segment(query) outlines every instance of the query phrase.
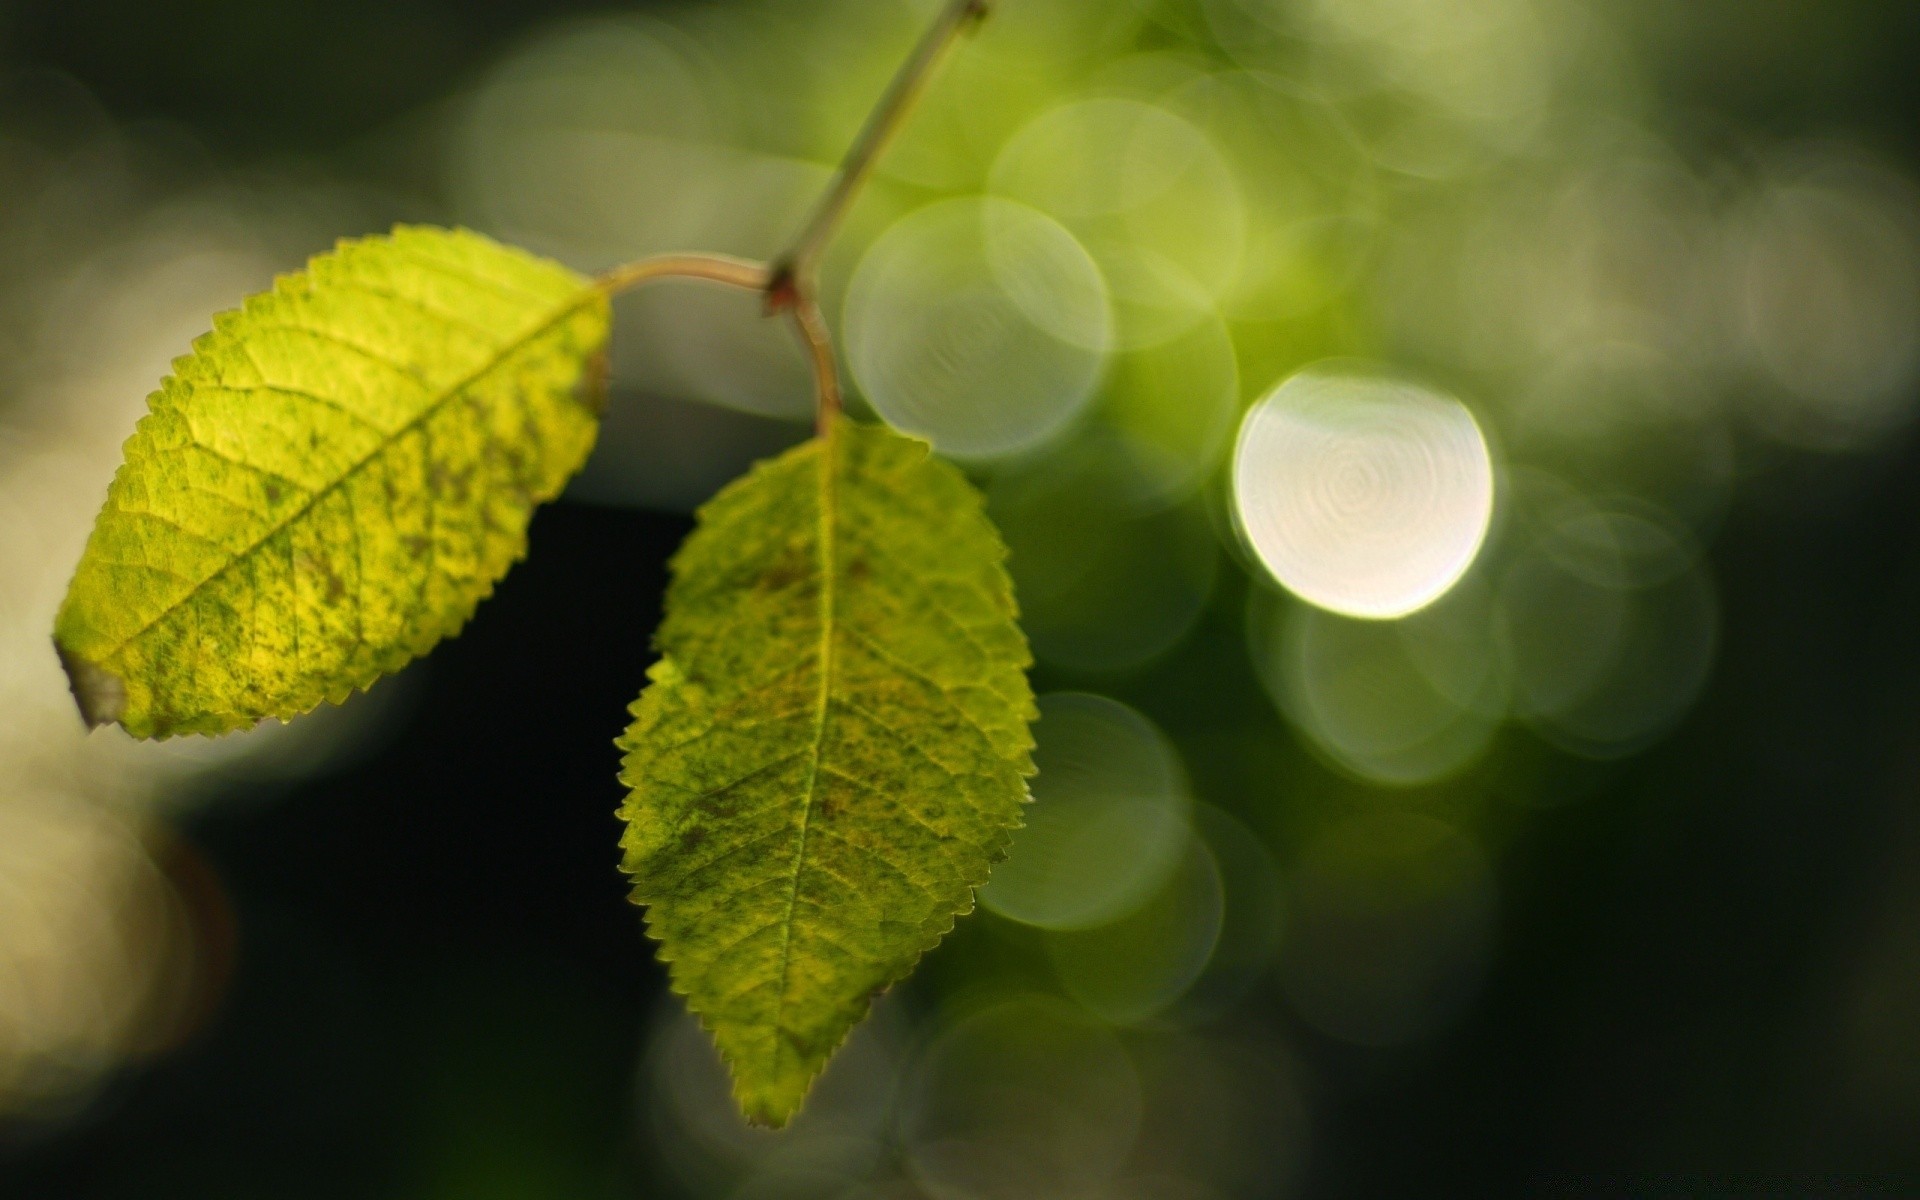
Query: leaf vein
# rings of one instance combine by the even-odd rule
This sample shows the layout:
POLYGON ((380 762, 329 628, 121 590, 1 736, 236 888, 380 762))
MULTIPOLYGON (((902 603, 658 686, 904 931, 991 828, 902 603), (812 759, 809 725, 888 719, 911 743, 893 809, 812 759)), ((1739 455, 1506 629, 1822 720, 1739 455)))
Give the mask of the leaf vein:
MULTIPOLYGON (((410 430, 424 427, 452 400, 513 356, 578 312, 589 299, 599 293, 588 291, 582 298, 562 307, 524 335, 510 341, 481 366, 426 405, 420 413, 354 463, 337 479, 313 494, 308 501, 245 548, 235 552, 234 557, 196 585, 193 591, 165 608, 113 647, 107 654, 116 653, 176 610, 201 588, 219 578, 239 560, 259 550, 272 537, 309 514, 322 496, 344 485, 410 430)), ((281 325, 270 327, 312 332, 297 326, 281 325)))

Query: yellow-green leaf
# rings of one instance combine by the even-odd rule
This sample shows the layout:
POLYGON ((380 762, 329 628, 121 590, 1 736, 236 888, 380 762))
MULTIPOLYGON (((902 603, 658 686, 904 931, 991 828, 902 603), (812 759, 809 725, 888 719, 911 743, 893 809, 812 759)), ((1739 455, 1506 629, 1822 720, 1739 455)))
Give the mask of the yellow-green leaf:
POLYGON ((456 632, 521 554, 532 509, 556 495, 592 449, 601 403, 598 366, 609 328, 608 300, 587 278, 466 231, 402 227, 390 236, 347 242, 220 317, 155 393, 131 440, 56 623, 55 640, 84 714, 94 724, 116 721, 138 737, 222 732, 338 702, 456 632))
POLYGON ((625 738, 625 863, 675 985, 716 1038, 748 1118, 779 1126, 798 1109, 813 1079, 883 987, 897 980, 965 914, 1019 821, 1031 764, 1029 657, 1003 562, 1005 551, 972 485, 918 441, 840 420, 827 435, 759 467, 712 500, 675 561, 657 664, 625 738))

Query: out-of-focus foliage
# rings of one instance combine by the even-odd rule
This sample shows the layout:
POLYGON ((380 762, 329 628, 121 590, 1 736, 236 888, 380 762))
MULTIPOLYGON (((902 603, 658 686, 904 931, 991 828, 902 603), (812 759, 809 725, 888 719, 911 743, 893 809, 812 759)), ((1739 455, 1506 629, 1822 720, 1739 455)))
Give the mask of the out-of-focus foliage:
POLYGON ((0 491, 0 756, 0 1115, 36 1121, 74 1116, 118 1068, 174 1048, 203 1026, 229 975, 232 936, 228 902, 203 857, 168 834, 169 813, 197 797, 243 785, 277 787, 328 762, 389 720, 405 690, 318 715, 301 728, 269 728, 209 744, 138 745, 124 738, 85 737, 48 633, 116 465, 155 382, 219 311, 349 230, 383 223, 357 194, 300 172, 219 179, 207 174, 189 145, 156 130, 126 130, 111 120, 78 84, 56 73, 9 70, 0 89, 0 491))
POLYGON ((718 1041, 746 1116, 765 1125, 785 1125, 817 1075, 880 990, 904 977, 966 911, 1020 819, 1031 763, 1029 652, 1017 625, 1002 545, 968 481, 907 437, 840 418, 816 440, 752 471, 701 510, 698 528, 676 557, 657 663, 625 739, 625 865, 675 984, 718 1041))
MULTIPOLYGON (((1538 0, 1430 3, 1251 0, 1008 0, 941 77, 826 264, 851 379, 876 414, 930 438, 984 480, 1044 679, 1131 697, 1178 726, 1203 799, 1232 808, 1259 833, 1196 805, 1181 752, 1139 711, 1075 693, 1043 698, 1033 817, 981 900, 1038 965, 1010 977, 1069 998, 1066 1022, 1024 1041, 1015 1016, 938 1015, 896 1076, 857 1041, 845 1069, 874 1090, 850 1112, 836 1073, 783 1149, 679 1149, 698 1192, 747 1177, 779 1195, 878 1172, 888 1144, 904 1144, 914 1186, 934 1196, 1051 1196, 1148 1187, 1161 1174, 1238 1196, 1280 1186, 1293 1169, 1292 1081, 1201 1085, 1263 1113, 1222 1118, 1273 1140, 1205 1161, 1154 1160, 1155 1119, 1186 1086, 1150 1073, 1162 1034, 1127 1033, 1101 1050, 1096 1030, 1194 1022, 1251 978, 1268 980, 1314 1036, 1372 1047, 1427 1040, 1469 1007, 1489 962, 1499 910, 1494 857, 1507 825, 1492 792, 1553 804, 1564 772, 1536 756, 1614 763, 1650 746, 1685 717, 1712 674, 1721 608, 1705 553, 1741 484, 1791 453, 1869 450, 1908 422, 1920 360, 1920 238, 1908 169, 1864 140, 1698 139, 1662 120, 1625 16, 1605 6, 1538 0), (1329 436, 1317 477, 1254 449, 1230 465, 1235 426, 1309 385, 1371 387, 1382 365, 1471 433, 1450 439, 1390 410, 1360 438, 1329 436), (1305 605, 1270 584, 1259 526, 1339 531, 1308 543, 1326 597, 1381 595, 1357 549, 1415 517, 1458 550, 1373 613, 1429 606, 1397 622, 1362 621, 1305 605), (1240 658, 1326 773, 1276 765, 1268 719, 1199 701, 1223 656, 1240 658), (1019 1045, 1037 1048, 1031 1085, 1010 1080, 1019 1045), (905 1087, 909 1116, 886 1129, 890 1088, 905 1087), (968 1095, 1027 1098, 966 1109, 968 1095)), ((461 218, 586 264, 689 245, 775 253, 929 5, 773 1, 575 23, 531 42, 455 108, 449 175, 461 218)), ((627 388, 797 419, 805 412, 803 364, 735 300, 661 292, 631 305, 615 377, 627 388)), ((656 431, 616 406, 590 494, 662 502, 645 478, 656 431)), ((725 1118, 691 1104, 666 1059, 663 1145, 725 1118)), ((991 1009, 995 987, 979 953, 952 967, 952 987, 991 1009)), ((1219 1032, 1206 1053, 1260 1058, 1219 1032)))
MULTIPOLYGON (((1862 447, 1903 422, 1920 359, 1920 237, 1904 172, 1868 146, 1829 139, 1692 158, 1642 119, 1644 86, 1600 11, 1527 0, 1466 6, 1218 0, 1081 6, 1034 0, 1009 6, 960 57, 882 168, 882 182, 828 262, 828 299, 841 305, 851 376, 880 415, 928 437, 987 476, 1043 663, 1114 677, 1162 657, 1194 627, 1228 557, 1262 561, 1206 529, 1238 413, 1272 413, 1288 377, 1312 362, 1328 388, 1373 363, 1462 397, 1492 447, 1427 439, 1412 409, 1317 451, 1326 470, 1305 473, 1244 438, 1229 502, 1257 549, 1268 529, 1338 529, 1340 546, 1389 545, 1409 513, 1444 519, 1434 482, 1495 464, 1501 517, 1450 618, 1379 635, 1406 650, 1366 660, 1384 695, 1423 693, 1430 723, 1493 730, 1517 718, 1581 755, 1626 755, 1685 712, 1712 662, 1716 606, 1698 551, 1731 501, 1736 478, 1783 447, 1862 447), (1429 679, 1470 645, 1494 660, 1487 679, 1429 679)), ((538 41, 482 84, 457 119, 451 175, 463 216, 562 256, 589 261, 687 245, 774 252, 860 108, 858 82, 878 84, 923 6, 847 2, 812 11, 770 3, 585 23, 538 41)), ((728 300, 659 295, 627 313, 637 347, 618 372, 628 386, 798 416, 803 366, 728 300)), ((1268 666, 1291 679, 1287 709, 1315 745, 1378 748, 1329 760, 1382 783, 1430 782, 1479 762, 1491 738, 1409 768, 1401 733, 1361 734, 1337 723, 1397 720, 1371 700, 1341 708, 1347 659, 1308 654, 1268 666)), ((1418 600, 1363 597, 1358 561, 1320 549, 1310 594, 1366 616, 1417 608, 1461 574, 1486 522, 1484 482, 1440 574, 1399 584, 1418 600)), ((616 411, 609 452, 588 473, 590 495, 653 497, 646 444, 624 437, 616 411)))
POLYGON ((215 323, 156 393, 128 448, 57 622, 55 640, 88 723, 118 723, 136 737, 228 732, 344 700, 453 635, 523 552, 533 507, 557 495, 591 452, 602 399, 591 363, 605 352, 609 304, 590 280, 469 233, 405 227, 386 238, 347 243, 215 323))

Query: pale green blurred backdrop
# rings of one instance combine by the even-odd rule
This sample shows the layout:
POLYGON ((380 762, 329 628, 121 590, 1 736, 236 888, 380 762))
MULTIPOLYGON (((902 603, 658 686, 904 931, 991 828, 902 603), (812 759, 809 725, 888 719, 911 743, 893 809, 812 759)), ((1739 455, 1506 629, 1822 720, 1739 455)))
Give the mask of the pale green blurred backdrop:
POLYGON ((408 219, 464 224, 590 270, 663 250, 778 253, 933 6, 928 0, 715 0, 621 5, 11 2, 0 27, 0 1193, 19 1196, 663 1196, 1087 1200, 1574 1192, 1695 1195, 1702 1180, 1776 1186, 1841 1172, 1895 1195, 1920 1143, 1920 643, 1911 626, 1920 590, 1920 202, 1913 74, 1920 10, 1902 0, 1663 4, 1573 0, 1007 0, 938 81, 825 261, 824 300, 860 410, 926 436, 975 475, 1006 535, 1044 699, 1033 820, 964 929, 857 1036, 800 1122, 778 1137, 740 1127, 709 1047, 665 991, 616 877, 612 737, 643 673, 665 560, 694 506, 751 462, 806 435, 812 390, 789 333, 743 296, 672 286, 622 300, 603 445, 565 504, 535 525, 533 558, 462 642, 339 711, 223 742, 147 746, 80 730, 47 638, 53 611, 144 396, 211 317, 332 242, 408 219))

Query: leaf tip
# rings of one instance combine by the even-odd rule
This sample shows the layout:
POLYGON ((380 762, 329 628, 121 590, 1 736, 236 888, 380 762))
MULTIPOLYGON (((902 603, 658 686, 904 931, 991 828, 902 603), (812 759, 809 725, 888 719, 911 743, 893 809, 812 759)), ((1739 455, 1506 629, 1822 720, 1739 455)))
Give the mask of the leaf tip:
POLYGON ((124 713, 127 698, 125 684, 121 678, 97 664, 78 657, 56 639, 55 647, 81 715, 90 729, 117 722, 124 713))
POLYGON ((770 1131, 781 1131, 797 1116, 804 1104, 818 1070, 803 1083, 798 1095, 785 1088, 767 1086, 764 1081, 757 1083, 740 1077, 737 1063, 723 1053, 729 1071, 734 1077, 734 1099, 742 1118, 752 1128, 770 1131))
POLYGON ((768 1105, 750 1106, 742 1102, 741 1109, 746 1124, 752 1128, 775 1132, 784 1128, 791 1118, 791 1113, 768 1105))

